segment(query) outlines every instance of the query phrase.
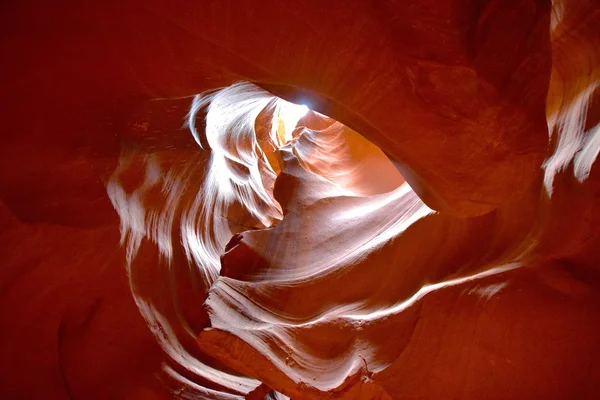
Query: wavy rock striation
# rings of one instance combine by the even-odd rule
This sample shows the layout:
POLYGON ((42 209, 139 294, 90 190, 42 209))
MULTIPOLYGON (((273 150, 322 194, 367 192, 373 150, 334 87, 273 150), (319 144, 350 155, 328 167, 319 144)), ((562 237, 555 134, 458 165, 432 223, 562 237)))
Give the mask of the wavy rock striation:
POLYGON ((0 204, 2 345, 0 398, 115 399, 594 399, 598 397, 600 339, 600 174, 597 161, 600 150, 600 9, 596 0, 422 1, 349 2, 305 0, 289 3, 267 1, 139 2, 134 0, 31 5, 26 1, 3 6, 3 48, 13 61, 3 66, 0 82, 11 97, 2 111, 7 133, 0 160, 0 204))

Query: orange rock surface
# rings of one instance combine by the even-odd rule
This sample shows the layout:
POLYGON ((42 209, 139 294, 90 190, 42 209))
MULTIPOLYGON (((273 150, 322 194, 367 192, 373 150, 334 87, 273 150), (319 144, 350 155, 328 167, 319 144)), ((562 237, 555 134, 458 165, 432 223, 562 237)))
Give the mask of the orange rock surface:
POLYGON ((3 144, 0 148, 0 399, 597 399, 600 386, 600 101, 600 4, 595 0, 513 0, 253 1, 249 0, 56 2, 20 1, 1 5, 3 144))

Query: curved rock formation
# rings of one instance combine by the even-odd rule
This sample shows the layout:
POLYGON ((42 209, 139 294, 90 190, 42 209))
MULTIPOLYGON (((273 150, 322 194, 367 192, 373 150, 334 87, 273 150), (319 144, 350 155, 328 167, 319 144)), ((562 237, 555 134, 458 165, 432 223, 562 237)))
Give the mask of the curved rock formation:
POLYGON ((6 60, 1 77, 7 98, 3 113, 6 129, 0 172, 2 259, 2 375, 0 398, 115 399, 505 399, 595 399, 600 381, 600 269, 599 154, 600 8, 595 0, 426 1, 324 2, 305 0, 291 3, 240 1, 166 2, 30 3, 26 1, 4 5, 2 42, 6 60))

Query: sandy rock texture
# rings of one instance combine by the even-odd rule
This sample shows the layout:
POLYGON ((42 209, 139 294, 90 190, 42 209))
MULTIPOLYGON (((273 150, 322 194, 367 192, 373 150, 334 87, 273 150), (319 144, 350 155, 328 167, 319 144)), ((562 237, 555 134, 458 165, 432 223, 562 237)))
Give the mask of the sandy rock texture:
POLYGON ((378 1, 130 0, 39 2, 24 0, 1 4, 0 24, 3 139, 0 160, 0 399, 597 399, 600 384, 600 104, 600 5, 597 0, 386 0, 378 1))

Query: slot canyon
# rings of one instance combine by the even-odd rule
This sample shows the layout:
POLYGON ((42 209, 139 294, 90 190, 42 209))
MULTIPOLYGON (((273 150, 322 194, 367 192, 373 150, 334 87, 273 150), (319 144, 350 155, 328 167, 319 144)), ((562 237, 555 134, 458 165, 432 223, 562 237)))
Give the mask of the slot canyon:
POLYGON ((0 151, 0 399, 119 400, 487 399, 600 399, 600 2, 596 0, 162 0, 50 1, 5 0, 1 6, 2 143, 0 151))

